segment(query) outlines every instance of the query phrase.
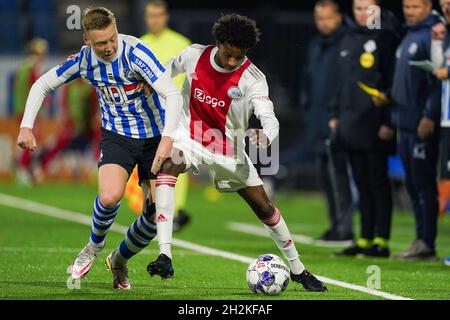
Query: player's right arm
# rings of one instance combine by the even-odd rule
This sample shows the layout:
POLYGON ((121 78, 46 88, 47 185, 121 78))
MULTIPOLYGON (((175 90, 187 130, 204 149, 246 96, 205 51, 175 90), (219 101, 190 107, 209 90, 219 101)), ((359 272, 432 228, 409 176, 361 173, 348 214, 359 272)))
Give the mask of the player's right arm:
POLYGON ((47 94, 65 83, 69 82, 74 79, 80 77, 79 67, 82 50, 79 54, 71 56, 62 64, 51 69, 37 80, 32 86, 28 95, 17 141, 17 143, 22 149, 34 151, 37 146, 35 138, 32 132, 35 120, 44 99, 47 94))

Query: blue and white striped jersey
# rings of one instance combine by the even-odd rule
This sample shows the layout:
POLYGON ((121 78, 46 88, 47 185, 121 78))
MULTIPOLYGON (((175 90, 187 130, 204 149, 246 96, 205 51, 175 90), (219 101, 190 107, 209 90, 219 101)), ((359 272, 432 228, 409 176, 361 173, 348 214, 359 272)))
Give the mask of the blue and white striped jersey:
MULTIPOLYGON (((442 81, 441 87, 442 85, 441 106, 441 127, 450 127, 450 80, 449 79, 442 81)), ((444 62, 445 67, 450 68, 450 48, 448 48, 444 51, 441 47, 440 49, 442 50, 444 62)))
POLYGON ((442 82, 442 87, 441 106, 441 127, 450 127, 450 80, 445 80, 443 81, 442 82))
POLYGON ((165 110, 156 91, 149 97, 135 90, 138 83, 144 81, 151 84, 163 76, 165 69, 157 59, 149 47, 137 38, 119 33, 116 59, 111 62, 106 62, 97 57, 91 47, 83 46, 77 54, 69 56, 66 61, 54 69, 58 78, 64 84, 76 78, 83 78, 90 82, 96 89, 102 116, 102 127, 106 129, 125 136, 140 139, 148 138, 161 135, 165 121, 165 110))

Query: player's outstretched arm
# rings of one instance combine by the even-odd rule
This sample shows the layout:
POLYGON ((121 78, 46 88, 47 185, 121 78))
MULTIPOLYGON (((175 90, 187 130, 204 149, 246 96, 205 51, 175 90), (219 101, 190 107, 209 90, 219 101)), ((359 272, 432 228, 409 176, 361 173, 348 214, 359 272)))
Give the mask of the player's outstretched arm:
POLYGON ((180 120, 182 109, 182 105, 183 103, 181 93, 171 79, 169 74, 167 72, 152 85, 153 89, 165 100, 166 113, 165 114, 165 123, 160 143, 157 150, 151 170, 152 174, 157 174, 165 160, 172 156, 173 146, 173 141, 180 120))
POLYGON ((40 77, 32 86, 28 95, 23 116, 20 127, 20 131, 18 136, 17 143, 22 149, 34 151, 37 146, 35 138, 32 131, 36 117, 46 95, 63 84, 79 77, 79 63, 81 56, 80 52, 79 54, 69 56, 67 60, 60 65, 56 66, 40 77))
POLYGON ((64 83, 56 74, 56 67, 55 67, 40 77, 32 86, 29 93, 26 104, 23 118, 20 126, 20 130, 17 141, 18 146, 22 148, 22 149, 34 151, 37 146, 35 138, 32 132, 35 120, 44 99, 49 92, 55 89, 63 83, 64 83))

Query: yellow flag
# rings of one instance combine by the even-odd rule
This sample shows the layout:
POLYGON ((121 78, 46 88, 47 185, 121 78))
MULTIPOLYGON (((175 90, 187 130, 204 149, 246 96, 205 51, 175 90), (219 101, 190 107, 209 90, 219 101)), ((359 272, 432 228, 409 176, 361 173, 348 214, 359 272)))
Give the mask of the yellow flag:
POLYGON ((360 88, 368 94, 374 97, 380 98, 384 100, 387 103, 389 103, 389 99, 388 99, 383 95, 381 95, 381 93, 378 89, 370 87, 363 83, 358 81, 357 83, 360 88))

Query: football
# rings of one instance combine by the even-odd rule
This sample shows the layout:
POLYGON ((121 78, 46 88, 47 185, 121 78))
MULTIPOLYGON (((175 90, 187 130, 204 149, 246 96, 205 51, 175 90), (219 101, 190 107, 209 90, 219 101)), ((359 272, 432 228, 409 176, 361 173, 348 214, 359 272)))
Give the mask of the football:
POLYGON ((252 292, 256 294, 269 295, 279 295, 285 291, 288 285, 290 277, 290 270, 286 265, 282 259, 275 255, 271 254, 264 254, 255 259, 248 267, 246 277, 248 285, 252 292))

